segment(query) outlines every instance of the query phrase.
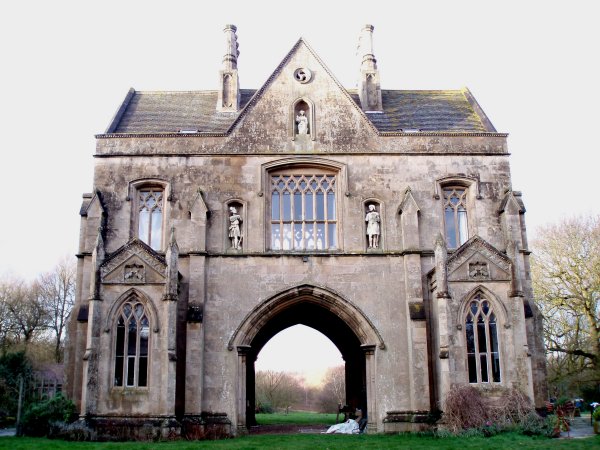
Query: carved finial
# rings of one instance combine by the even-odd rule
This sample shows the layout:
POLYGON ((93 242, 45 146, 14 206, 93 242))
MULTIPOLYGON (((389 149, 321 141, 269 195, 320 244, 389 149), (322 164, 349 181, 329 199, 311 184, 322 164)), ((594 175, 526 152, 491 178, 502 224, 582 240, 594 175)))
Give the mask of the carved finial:
POLYGON ((95 247, 94 251, 96 254, 96 261, 98 265, 104 261, 105 257, 105 246, 103 236, 104 229, 101 225, 98 230, 95 247))
POLYGON ((367 24, 362 30, 359 39, 359 43, 357 49, 358 56, 361 58, 361 70, 370 70, 372 71, 377 70, 376 60, 373 53, 373 31, 374 29, 373 25, 367 24))
POLYGON ((357 53, 361 60, 358 87, 358 92, 362 109, 371 112, 382 112, 383 108, 379 74, 373 50, 373 34, 374 26, 367 24, 362 30, 360 35, 357 53))
POLYGON ((179 273, 178 268, 179 250, 175 238, 175 227, 171 227, 170 243, 167 249, 165 257, 167 264, 167 278, 165 286, 165 291, 164 300, 177 300, 178 296, 178 284, 179 280, 178 275, 179 273))
POLYGON ((446 243, 441 233, 438 233, 438 234, 435 241, 435 247, 441 247, 446 248, 446 243))
POLYGON ((223 70, 237 69, 237 59, 239 55, 239 45, 237 41, 237 37, 236 33, 237 29, 236 25, 226 24, 224 30, 226 38, 226 47, 225 54, 223 60, 223 70))
POLYGON ((216 109, 221 112, 235 112, 239 111, 240 97, 239 80, 237 66, 237 61, 239 54, 239 46, 236 33, 237 29, 234 25, 226 25, 224 29, 226 45, 225 52, 220 73, 218 97, 216 109))
POLYGON ((438 233, 435 244, 435 272, 437 287, 437 298, 449 298, 448 288, 447 267, 447 259, 448 257, 446 244, 441 233, 438 233))

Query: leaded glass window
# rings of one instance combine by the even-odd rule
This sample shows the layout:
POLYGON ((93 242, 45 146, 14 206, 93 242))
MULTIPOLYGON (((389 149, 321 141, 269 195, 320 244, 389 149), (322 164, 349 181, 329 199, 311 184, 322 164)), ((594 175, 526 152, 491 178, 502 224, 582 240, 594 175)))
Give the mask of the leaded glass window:
POLYGON ((139 239, 146 243, 155 250, 160 250, 162 246, 163 199, 163 191, 160 189, 143 189, 138 191, 138 210, 139 214, 138 221, 138 235, 139 239))
POLYGON ((115 352, 115 363, 114 386, 146 387, 148 383, 148 364, 150 324, 144 305, 135 301, 127 301, 121 307, 117 318, 116 327, 115 352))
POLYGON ((468 239, 467 216, 467 203, 466 205, 467 190, 463 188, 447 188, 443 190, 444 196, 444 203, 445 215, 444 217, 447 243, 449 248, 457 248, 464 243, 468 239))
POLYGON ((496 316, 492 309, 491 304, 482 294, 478 293, 470 302, 466 315, 465 322, 468 374, 470 383, 478 383, 501 382, 499 347, 498 340, 497 321, 496 316))
POLYGON ((328 250, 337 248, 336 176, 332 174, 279 174, 270 176, 271 184, 271 250, 328 250))

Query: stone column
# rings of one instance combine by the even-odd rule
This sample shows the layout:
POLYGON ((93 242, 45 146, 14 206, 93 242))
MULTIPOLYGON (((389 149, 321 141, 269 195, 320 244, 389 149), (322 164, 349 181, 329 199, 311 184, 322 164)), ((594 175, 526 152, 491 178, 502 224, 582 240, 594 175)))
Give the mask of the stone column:
POLYGON ((435 300, 436 304, 437 324, 437 345, 433 348, 438 351, 432 356, 436 358, 437 376, 437 391, 438 401, 443 400, 450 386, 449 349, 451 331, 449 330, 450 321, 448 304, 451 298, 448 291, 447 262, 447 249, 443 237, 439 234, 435 244, 435 274, 437 287, 435 300))
POLYGON ((237 434, 244 434, 247 432, 246 421, 247 395, 246 390, 247 360, 251 351, 251 347, 247 345, 242 345, 237 347, 238 354, 237 373, 237 418, 237 434))
POLYGON ((423 296, 419 227, 419 208, 413 196, 410 188, 408 188, 400 207, 403 250, 406 254, 403 259, 406 298, 408 341, 408 354, 410 405, 410 410, 428 410, 430 406, 429 401, 429 379, 426 320, 423 296))
POLYGON ((376 385, 376 366, 375 353, 376 345, 362 345, 361 348, 365 354, 366 376, 367 411, 368 418, 367 429, 370 432, 377 432, 377 405, 376 398, 377 394, 376 385))
POLYGON ((92 254, 92 274, 90 278, 90 285, 88 305, 88 316, 87 339, 86 348, 84 356, 83 384, 81 406, 81 414, 96 414, 98 406, 99 380, 98 374, 100 355, 100 346, 101 324, 102 317, 101 310, 100 285, 101 280, 100 267, 105 258, 105 254, 104 243, 102 235, 102 228, 99 228, 95 247, 92 254))
POLYGON ((204 363, 203 359, 204 337, 204 327, 203 320, 205 297, 205 269, 206 259, 205 255, 194 254, 189 256, 189 282, 188 315, 190 311, 196 312, 200 315, 192 321, 188 318, 186 329, 186 354, 185 363, 186 367, 185 400, 185 414, 192 415, 199 415, 202 410, 203 384, 204 363))
POLYGON ((167 270, 164 295, 163 299, 166 304, 166 324, 165 328, 167 345, 167 371, 165 391, 167 408, 170 414, 175 414, 175 403, 177 360, 177 315, 178 283, 179 272, 178 267, 179 249, 175 239, 175 228, 171 228, 171 234, 170 241, 166 252, 167 270))
POLYGON ((513 383, 517 383, 523 391, 527 393, 534 400, 534 395, 531 358, 527 337, 527 325, 525 321, 525 314, 524 309, 525 295, 523 289, 523 281, 521 263, 521 255, 518 243, 508 239, 507 246, 507 254, 511 260, 512 282, 509 294, 510 304, 510 316, 509 320, 511 326, 513 345, 511 346, 514 353, 513 359, 514 369, 511 374, 513 378, 513 383))

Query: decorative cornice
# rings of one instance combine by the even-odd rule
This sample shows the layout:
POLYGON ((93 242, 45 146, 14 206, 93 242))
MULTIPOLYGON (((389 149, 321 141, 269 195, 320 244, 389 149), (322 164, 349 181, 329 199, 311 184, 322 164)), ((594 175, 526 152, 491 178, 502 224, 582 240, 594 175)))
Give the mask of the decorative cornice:
POLYGON ((299 153, 290 151, 282 152, 271 152, 241 153, 222 152, 188 153, 150 153, 136 154, 124 153, 96 154, 92 157, 99 158, 124 157, 129 158, 141 157, 145 158, 158 157, 202 157, 209 156, 213 157, 224 156, 230 157, 235 156, 241 157, 256 156, 266 156, 301 155, 309 156, 317 154, 320 156, 332 156, 349 155, 353 156, 362 155, 391 155, 414 156, 430 155, 443 156, 510 156, 510 153, 488 152, 406 152, 392 151, 382 152, 378 150, 368 151, 346 152, 314 151, 303 153, 299 153))
POLYGON ((485 132, 447 131, 433 131, 411 132, 397 132, 378 132, 379 135, 383 137, 396 136, 400 136, 404 137, 409 136, 413 137, 426 136, 435 136, 458 137, 500 137, 504 138, 508 137, 508 133, 489 132, 485 132))
MULTIPOLYGON (((104 133, 95 135, 96 139, 134 138, 192 138, 215 137, 229 137, 233 128, 231 128, 226 132, 209 132, 185 133, 167 132, 145 133, 104 133)), ((440 131, 414 132, 388 132, 390 131, 382 132, 378 131, 366 115, 365 117, 375 130, 376 134, 381 137, 421 137, 425 136, 440 137, 498 137, 505 138, 509 136, 509 133, 486 132, 462 132, 440 131)), ((233 126, 242 115, 241 113, 232 125, 233 126)), ((243 111, 252 103, 252 98, 243 111)), ((364 114, 356 105, 357 110, 364 114)))
POLYGON ((111 133, 95 134, 95 139, 130 138, 161 138, 168 137, 179 138, 202 137, 227 137, 229 133, 206 132, 190 133, 163 132, 161 132, 155 133, 111 133))

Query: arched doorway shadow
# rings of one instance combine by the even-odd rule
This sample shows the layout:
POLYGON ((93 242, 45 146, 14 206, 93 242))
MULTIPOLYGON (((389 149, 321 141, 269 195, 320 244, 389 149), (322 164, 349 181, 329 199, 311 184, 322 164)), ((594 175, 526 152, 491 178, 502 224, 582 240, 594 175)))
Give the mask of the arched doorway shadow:
POLYGON ((334 292, 324 288, 307 285, 302 285, 282 292, 264 301, 250 312, 235 332, 229 343, 229 350, 238 350, 237 424, 241 429, 255 424, 255 380, 254 363, 258 354, 265 344, 275 335, 286 328, 299 324, 308 326, 320 332, 330 339, 339 350, 345 362, 346 386, 346 403, 353 408, 360 407, 366 412, 370 428, 376 423, 369 412, 375 410, 374 355, 376 348, 386 348, 379 333, 364 313, 357 307, 334 292))

